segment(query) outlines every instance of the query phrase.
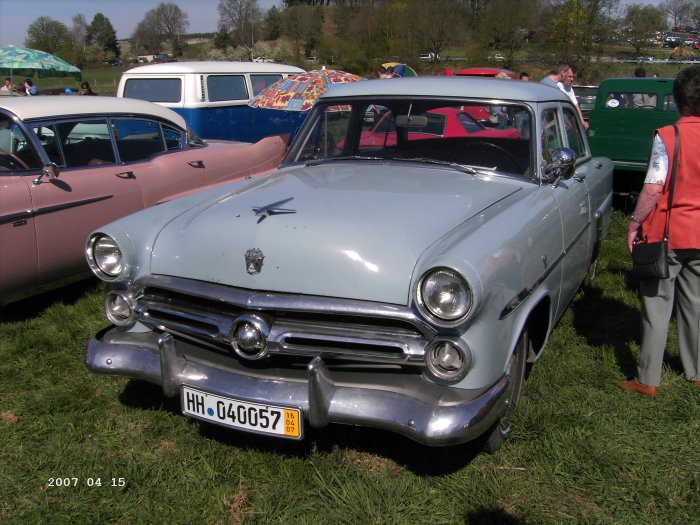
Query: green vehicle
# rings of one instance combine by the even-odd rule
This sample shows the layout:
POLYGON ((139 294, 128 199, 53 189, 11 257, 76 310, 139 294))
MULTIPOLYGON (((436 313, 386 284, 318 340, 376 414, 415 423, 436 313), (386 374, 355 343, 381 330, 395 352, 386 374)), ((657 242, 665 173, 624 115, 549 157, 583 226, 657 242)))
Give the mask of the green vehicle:
POLYGON ((651 149, 654 130, 673 123, 679 118, 672 92, 674 78, 612 78, 603 81, 599 86, 595 105, 589 115, 589 144, 594 155, 608 157, 612 159, 616 168, 634 171, 646 171, 651 149))

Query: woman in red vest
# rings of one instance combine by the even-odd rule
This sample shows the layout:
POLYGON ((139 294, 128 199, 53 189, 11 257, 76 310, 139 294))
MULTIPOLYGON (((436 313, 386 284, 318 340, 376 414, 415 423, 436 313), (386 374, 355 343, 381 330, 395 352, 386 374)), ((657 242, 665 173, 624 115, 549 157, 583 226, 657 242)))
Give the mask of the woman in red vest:
MULTIPOLYGON (((621 388, 654 397, 661 380, 663 357, 667 340, 668 327, 675 304, 679 352, 687 379, 700 388, 700 146, 700 66, 692 66, 679 72, 673 86, 674 99, 681 117, 676 124, 679 135, 679 147, 678 164, 670 218, 669 241, 669 279, 641 280, 640 285, 642 336, 637 379, 617 382, 621 388)), ((675 138, 673 125, 656 130, 648 169, 643 188, 628 226, 628 246, 630 253, 634 242, 657 242, 662 240, 668 208, 668 176, 674 156, 675 138)))

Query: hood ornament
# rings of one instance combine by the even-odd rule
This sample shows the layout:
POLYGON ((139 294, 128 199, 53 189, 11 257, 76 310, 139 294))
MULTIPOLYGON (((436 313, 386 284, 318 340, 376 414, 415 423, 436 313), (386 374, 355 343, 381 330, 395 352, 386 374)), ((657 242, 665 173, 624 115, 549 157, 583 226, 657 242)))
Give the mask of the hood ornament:
POLYGON ((291 214, 296 213, 296 210, 283 208, 278 207, 289 202, 294 198, 290 197, 265 206, 257 207, 253 207, 252 210, 254 212, 255 216, 259 216, 258 223, 262 222, 266 218, 273 215, 286 214, 291 214))
POLYGON ((253 249, 246 250, 245 257, 246 268, 246 272, 252 275, 259 274, 262 268, 264 257, 263 253, 260 249, 257 248, 253 249))

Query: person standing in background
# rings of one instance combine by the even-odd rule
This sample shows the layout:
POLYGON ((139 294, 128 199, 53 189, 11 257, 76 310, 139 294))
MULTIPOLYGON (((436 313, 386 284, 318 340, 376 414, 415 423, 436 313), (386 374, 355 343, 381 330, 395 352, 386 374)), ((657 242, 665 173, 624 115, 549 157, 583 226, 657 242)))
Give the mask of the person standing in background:
POLYGON ((680 71, 673 84, 673 94, 680 116, 676 123, 679 139, 679 146, 672 206, 668 210, 669 174, 673 168, 675 149, 675 126, 667 126, 656 130, 646 177, 633 214, 629 219, 627 244, 630 252, 636 242, 659 242, 663 238, 667 217, 670 212, 668 248, 669 277, 665 279, 651 279, 639 281, 641 305, 642 338, 636 379, 617 382, 620 388, 652 397, 656 396, 661 380, 663 359, 667 342, 668 327, 675 307, 678 336, 678 349, 687 380, 700 388, 700 227, 700 150, 697 146, 700 141, 700 66, 693 66, 680 71))

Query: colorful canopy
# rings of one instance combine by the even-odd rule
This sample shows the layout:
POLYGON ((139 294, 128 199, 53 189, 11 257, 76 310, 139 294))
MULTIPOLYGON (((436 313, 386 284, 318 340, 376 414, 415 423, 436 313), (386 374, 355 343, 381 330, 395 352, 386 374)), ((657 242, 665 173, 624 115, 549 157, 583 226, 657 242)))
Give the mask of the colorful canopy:
POLYGON ((329 70, 324 68, 303 73, 291 74, 287 77, 269 86, 248 102, 248 105, 254 108, 261 108, 294 111, 308 111, 322 94, 331 89, 333 84, 359 81, 365 79, 360 76, 338 70, 329 70))
POLYGON ((386 68, 392 67, 394 74, 400 77, 409 77, 418 76, 415 70, 409 66, 403 63, 393 62, 388 62, 381 65, 386 68))
POLYGON ((36 73, 40 78, 55 77, 65 77, 72 76, 77 80, 81 80, 81 70, 58 57, 43 51, 9 45, 0 46, 0 74, 14 76, 32 76, 36 73))

